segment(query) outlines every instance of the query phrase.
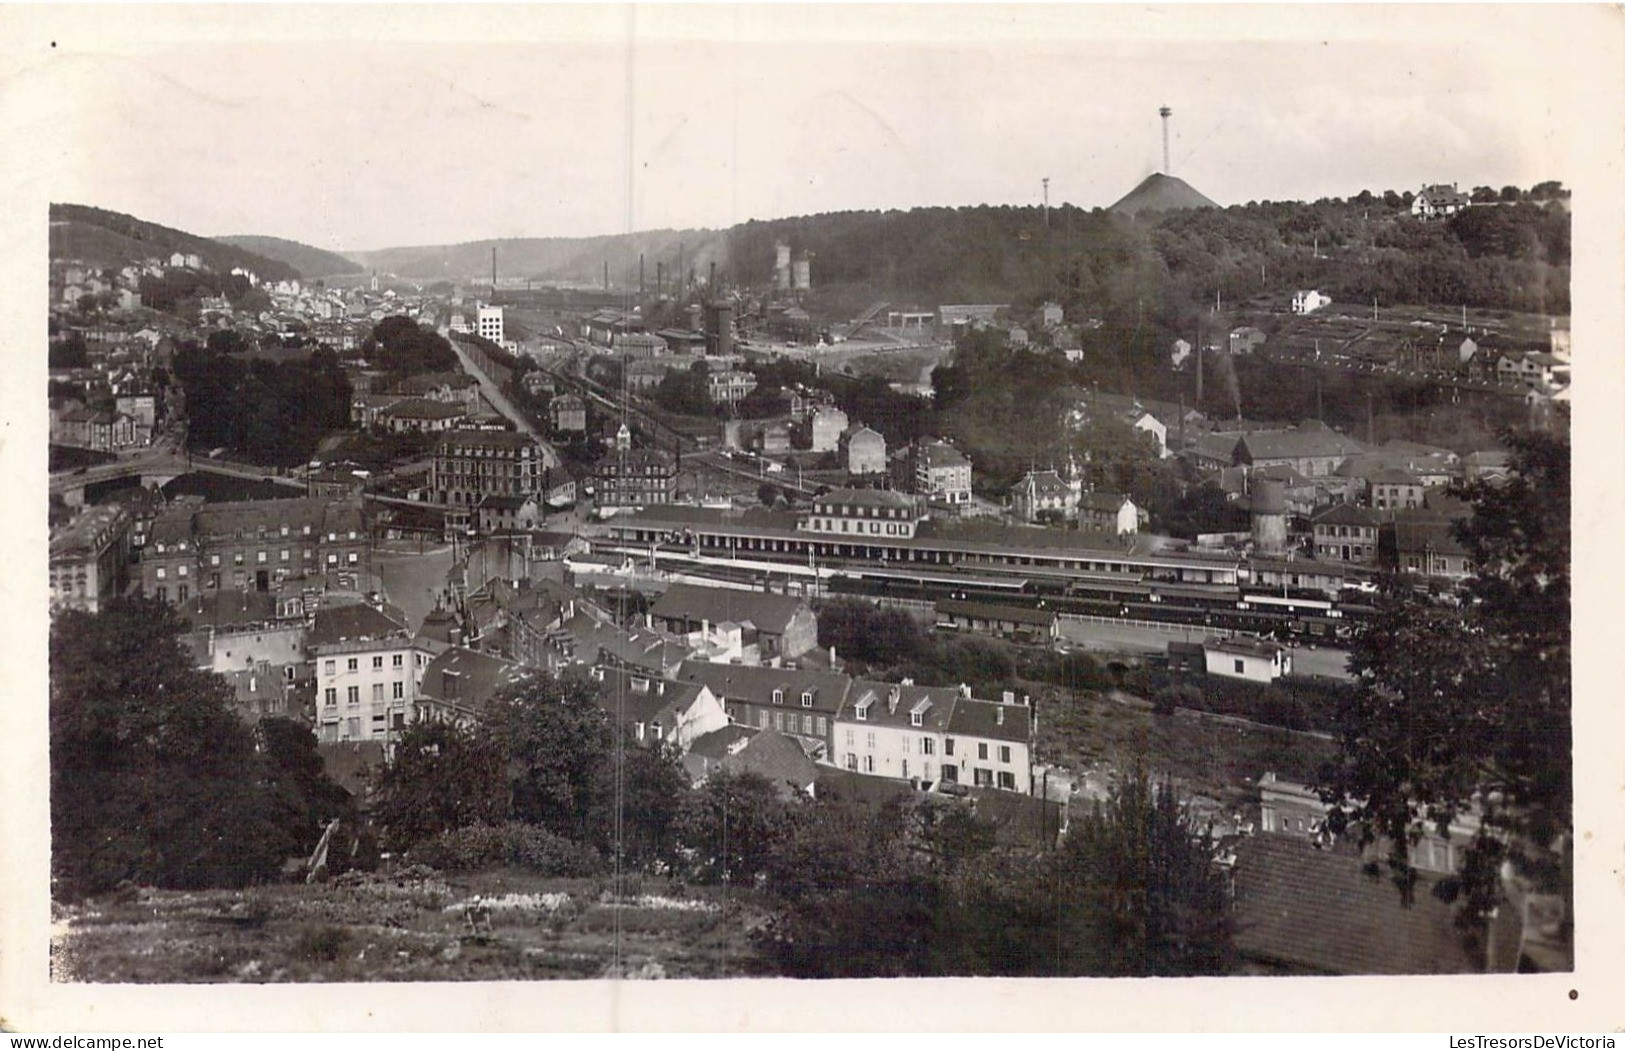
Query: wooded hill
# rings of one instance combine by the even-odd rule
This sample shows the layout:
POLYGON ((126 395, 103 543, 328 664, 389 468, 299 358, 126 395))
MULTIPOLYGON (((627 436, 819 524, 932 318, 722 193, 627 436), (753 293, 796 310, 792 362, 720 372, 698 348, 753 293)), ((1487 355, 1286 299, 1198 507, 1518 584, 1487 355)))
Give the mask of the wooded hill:
POLYGON ((298 271, 302 279, 309 280, 331 276, 362 273, 364 269, 360 264, 344 256, 295 241, 274 237, 255 235, 230 235, 216 238, 219 242, 256 253, 264 257, 284 263, 298 271))
POLYGON ((245 248, 146 221, 125 214, 78 204, 53 203, 50 207, 49 251, 52 259, 75 260, 92 267, 120 267, 155 257, 166 262, 173 253, 197 254, 206 268, 224 274, 240 266, 267 280, 297 279, 303 275, 295 267, 245 248))

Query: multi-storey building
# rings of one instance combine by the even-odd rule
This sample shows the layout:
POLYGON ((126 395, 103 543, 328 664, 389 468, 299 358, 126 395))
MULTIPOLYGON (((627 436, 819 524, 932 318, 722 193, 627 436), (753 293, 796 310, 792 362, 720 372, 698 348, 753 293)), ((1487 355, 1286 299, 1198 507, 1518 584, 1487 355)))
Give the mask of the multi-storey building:
POLYGON ((942 441, 922 443, 916 450, 914 468, 915 492, 933 501, 958 505, 971 503, 972 462, 952 446, 942 441))
POLYGON ((900 684, 892 684, 855 680, 849 699, 834 722, 832 756, 834 763, 850 771, 933 784, 943 775, 944 742, 957 693, 956 689, 919 687, 906 680, 900 684))
POLYGON ((456 430, 443 435, 436 444, 429 485, 437 503, 475 507, 486 495, 531 496, 541 489, 545 462, 540 445, 526 435, 507 431, 456 430))
POLYGON ((1012 509, 1016 518, 1025 522, 1036 522, 1042 517, 1072 518, 1076 515, 1080 493, 1078 488, 1061 479, 1055 470, 1031 470, 1019 481, 1012 491, 1012 509))
POLYGON ((203 592, 224 589, 270 590, 283 581, 332 573, 363 573, 370 562, 370 539, 358 502, 306 497, 172 508, 155 521, 141 561, 142 590, 147 594, 178 602, 203 592))
POLYGON ((587 428, 587 415, 585 403, 578 397, 572 394, 565 394, 554 398, 549 404, 549 410, 554 431, 560 433, 584 433, 587 428))
POLYGON ((122 588, 128 558, 130 514, 117 504, 89 508, 51 537, 49 560, 51 609, 75 608, 95 613, 122 588))
POLYGON ((1317 558, 1324 560, 1368 565, 1377 562, 1379 517, 1372 509, 1341 503, 1324 512, 1313 520, 1314 548, 1317 558))
POLYGON ((674 458, 662 450, 646 449, 622 449, 609 452, 594 468, 595 500, 599 507, 642 507, 672 503, 675 497, 678 468, 674 458))
POLYGON ((367 604, 358 604, 318 610, 306 640, 315 669, 316 695, 316 733, 321 742, 388 740, 411 720, 419 683, 432 654, 427 643, 415 642, 405 622, 367 604))
POLYGON ((481 305, 477 310, 477 335, 500 346, 504 345, 504 312, 502 307, 481 305))
POLYGON ((837 489, 815 498, 811 511, 803 520, 802 528, 812 532, 842 535, 900 538, 912 538, 925 516, 913 498, 895 491, 875 490, 837 489))

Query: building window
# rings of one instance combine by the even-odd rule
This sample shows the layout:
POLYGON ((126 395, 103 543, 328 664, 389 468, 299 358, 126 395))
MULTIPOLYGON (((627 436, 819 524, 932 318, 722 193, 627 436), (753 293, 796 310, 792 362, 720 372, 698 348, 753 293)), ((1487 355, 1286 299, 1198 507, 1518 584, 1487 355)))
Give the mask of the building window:
POLYGON ((402 654, 394 654, 392 658, 392 667, 397 668, 403 667, 404 660, 402 654))
POLYGON ((330 676, 336 674, 336 661, 332 660, 327 660, 325 663, 325 674, 330 676))
POLYGON ((998 774, 998 787, 1007 790, 1016 790, 1016 785, 1015 776, 1013 772, 1009 771, 1000 771, 998 774))
POLYGON ((804 691, 801 695, 801 707, 808 708, 812 707, 813 701, 813 694, 809 691, 804 691))
POLYGON ((918 727, 922 726, 923 722, 923 713, 919 712, 910 712, 910 720, 911 726, 918 727))
POLYGON ((161 580, 166 579, 166 567, 158 566, 155 571, 156 579, 161 580))
POLYGON ((855 772, 858 768, 857 761, 857 757, 854 753, 848 752, 845 757, 845 765, 847 770, 855 772))
POLYGON ((182 564, 177 567, 177 573, 179 577, 184 578, 188 576, 188 565, 182 564))
POLYGON ((256 563, 262 565, 267 563, 267 552, 262 550, 257 552, 256 563))
POLYGON ((772 702, 775 706, 783 703, 783 690, 776 688, 772 692, 772 702))
POLYGON ((336 706, 337 702, 337 693, 336 688, 329 687, 325 689, 324 699, 326 706, 336 706))
POLYGON ((371 698, 373 703, 381 703, 384 699, 384 683, 373 683, 371 691, 371 698))
POLYGON ((905 754, 909 753, 910 749, 910 741, 906 736, 902 740, 902 752, 905 754))
POLYGON ((866 736, 866 744, 868 749, 871 750, 875 749, 876 745, 876 734, 870 731, 866 736))
POLYGON ((988 757, 988 745, 984 742, 978 742, 978 758, 985 761, 988 757))
POLYGON ((815 719, 816 727, 816 735, 822 737, 826 734, 827 728, 827 723, 825 717, 820 716, 815 719))
POLYGON ((845 743, 848 748, 855 747, 855 732, 851 729, 847 729, 845 732, 845 743))
POLYGON ((381 670, 383 666, 383 655, 375 655, 372 659, 372 668, 375 670, 381 670))
POLYGON ((870 773, 874 773, 874 759, 873 755, 864 755, 864 772, 870 773))
POLYGON ((1009 746, 999 746, 999 761, 1007 765, 1011 760, 1011 751, 1009 746))
POLYGON ((404 685, 402 681, 397 681, 392 684, 392 699, 402 699, 404 695, 404 685))
POLYGON ((1243 674, 1245 666, 1244 664, 1244 660, 1240 659, 1236 659, 1234 662, 1234 672, 1237 674, 1243 674))
POLYGON ((347 671, 352 672, 358 671, 358 658, 347 658, 347 671))
POLYGON ((955 741, 951 738, 946 738, 944 751, 946 756, 951 756, 955 755, 955 741))
POLYGON ((929 737, 922 737, 920 749, 922 755, 930 755, 934 754, 934 740, 929 737))
POLYGON ((346 700, 348 705, 355 705, 359 704, 359 686, 353 685, 347 688, 346 700))

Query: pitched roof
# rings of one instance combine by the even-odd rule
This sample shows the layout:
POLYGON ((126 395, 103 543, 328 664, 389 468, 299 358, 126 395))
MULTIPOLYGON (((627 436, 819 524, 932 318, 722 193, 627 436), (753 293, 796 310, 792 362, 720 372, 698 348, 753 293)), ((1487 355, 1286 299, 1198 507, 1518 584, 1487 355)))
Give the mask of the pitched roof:
POLYGON ((1017 483, 1016 491, 1026 493, 1032 498, 1046 498, 1063 497, 1069 493, 1070 488, 1053 469, 1030 471, 1017 483))
POLYGON ((950 734, 1026 743, 1032 739, 1032 709, 1025 705, 975 699, 961 696, 955 699, 947 730, 950 734))
POLYGON ((271 622, 277 619, 277 599, 271 593, 248 590, 221 590, 201 593, 179 606, 178 614, 196 630, 211 628, 227 628, 271 622))
POLYGON ((804 600, 795 597, 762 592, 717 588, 691 584, 678 583, 672 585, 650 608, 651 617, 694 621, 706 620, 714 625, 726 621, 739 623, 748 621, 759 630, 772 634, 783 634, 797 614, 809 609, 804 600))
POLYGON ((891 490, 841 488, 832 490, 813 499, 816 505, 844 505, 912 510, 916 508, 916 501, 909 495, 891 490))
POLYGON ((1251 461, 1266 459, 1289 459, 1332 456, 1347 457, 1365 451, 1365 446, 1356 440, 1324 427, 1312 427, 1280 432, 1253 432, 1242 436, 1236 447, 1236 456, 1251 461))
POLYGON ((466 409, 460 404, 413 397, 396 401, 384 410, 382 414, 389 417, 430 420, 440 420, 466 416, 466 409))
POLYGON ((1117 513, 1125 504, 1130 502, 1129 497, 1124 494, 1104 491, 1091 491, 1080 496, 1079 505, 1081 510, 1097 511, 1108 513, 1117 513))
POLYGON ((991 620, 1006 621, 1047 627, 1055 621, 1056 615, 1051 611, 1025 607, 955 599, 938 599, 935 604, 936 612, 991 620))
POLYGON ((968 466, 970 462, 965 455, 948 443, 941 441, 933 441, 921 445, 918 450, 920 462, 927 470, 940 469, 962 466, 968 466))
POLYGON ((601 623, 584 612, 579 612, 562 626, 573 641, 575 658, 589 664, 596 664, 608 659, 627 666, 646 669, 656 674, 662 674, 668 669, 677 667, 688 656, 688 651, 669 637, 647 629, 627 631, 612 624, 601 623))
POLYGON ((353 797, 363 797, 370 788, 369 774, 372 769, 381 768, 385 763, 384 741, 351 741, 342 742, 318 743, 317 748, 323 767, 324 774, 353 797))
POLYGON ((652 674, 639 674, 615 668, 595 667, 590 674, 603 685, 598 695, 598 702, 612 718, 619 718, 625 723, 651 723, 667 711, 678 713, 691 707, 700 694, 703 685, 668 680, 652 674))
POLYGON ((365 603, 352 604, 318 609, 306 643, 312 647, 354 641, 376 640, 410 633, 407 624, 365 603))
POLYGON ((1235 846, 1235 945, 1242 955, 1294 968, 1328 974, 1410 974, 1465 973, 1477 970, 1463 948, 1451 908, 1431 895, 1433 880, 1423 873, 1408 909, 1399 891, 1388 878, 1367 876, 1363 859, 1350 853, 1319 849, 1309 840, 1263 833, 1243 840, 1235 846))
POLYGON ((721 699, 764 705, 772 705, 774 690, 781 690, 785 708, 800 708, 800 696, 806 692, 812 693, 811 710, 833 715, 839 712, 848 695, 853 680, 844 675, 820 670, 775 668, 712 663, 686 660, 679 667, 676 676, 681 681, 705 684, 721 699))
POLYGON ((1440 520, 1398 519, 1394 524, 1396 550, 1400 553, 1430 551, 1435 554, 1450 556, 1466 556, 1466 550, 1456 538, 1449 522, 1440 520))
POLYGON ((425 669, 419 688, 422 697, 468 708, 483 708, 502 687, 526 678, 532 673, 524 666, 497 656, 461 647, 452 647, 436 656, 425 669))
POLYGON ((854 680, 846 702, 837 717, 840 721, 857 721, 884 726, 911 727, 914 713, 919 712, 921 729, 945 731, 959 691, 951 687, 924 687, 911 684, 895 684, 871 680, 854 680), (894 708, 890 700, 895 693, 897 700, 894 708), (860 720, 857 714, 861 708, 865 716, 860 720))
POLYGON ((1352 504, 1345 503, 1336 505, 1312 519, 1314 525, 1356 526, 1369 527, 1377 526, 1381 520, 1380 516, 1371 509, 1352 504))
POLYGON ((808 756, 800 744, 783 734, 770 730, 762 730, 750 738, 740 750, 722 759, 719 766, 730 773, 754 773, 769 781, 783 794, 801 793, 813 786, 819 774, 819 768, 808 756))

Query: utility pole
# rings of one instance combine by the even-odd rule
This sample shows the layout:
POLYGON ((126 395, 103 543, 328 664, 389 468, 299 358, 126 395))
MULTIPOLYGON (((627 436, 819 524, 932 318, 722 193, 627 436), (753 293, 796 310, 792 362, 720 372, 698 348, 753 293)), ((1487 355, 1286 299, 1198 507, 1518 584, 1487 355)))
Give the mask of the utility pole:
POLYGON ((1044 226, 1047 236, 1050 226, 1049 215, 1049 201, 1048 192, 1050 180, 1048 176, 1042 179, 1043 190, 1044 226))

